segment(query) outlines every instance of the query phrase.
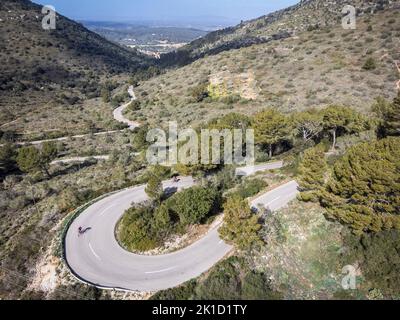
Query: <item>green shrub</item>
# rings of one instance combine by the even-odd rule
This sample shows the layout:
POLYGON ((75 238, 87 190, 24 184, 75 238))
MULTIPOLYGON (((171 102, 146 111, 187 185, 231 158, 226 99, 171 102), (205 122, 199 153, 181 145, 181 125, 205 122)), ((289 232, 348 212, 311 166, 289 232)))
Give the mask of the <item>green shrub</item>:
POLYGON ((127 110, 132 111, 132 112, 137 111, 141 109, 141 103, 137 100, 132 101, 129 105, 128 104, 127 110))
POLYGON ((179 287, 158 292, 150 299, 155 300, 188 300, 193 299, 202 300, 206 299, 211 300, 275 300, 282 298, 281 294, 272 290, 266 275, 252 270, 249 264, 245 259, 237 257, 230 257, 215 266, 204 280, 192 280, 179 287))
POLYGON ((208 97, 209 97, 208 88, 208 84, 209 83, 205 82, 198 85, 193 88, 191 88, 189 93, 190 95, 194 100, 194 101, 198 103, 203 101, 204 100, 208 97))
POLYGON ((220 194, 216 189, 203 187, 193 187, 176 194, 167 201, 169 207, 179 218, 180 224, 184 226, 189 225, 196 224, 201 222, 218 208, 220 199, 220 194))
POLYGON ((239 196, 235 195, 228 198, 224 206, 224 223, 219 231, 221 238, 236 245, 239 250, 247 250, 257 246, 263 243, 259 233, 261 226, 259 222, 259 216, 253 213, 249 206, 248 202, 239 196))
POLYGON ((151 199, 155 201, 159 201, 163 195, 164 192, 162 183, 162 179, 159 175, 153 174, 151 174, 146 187, 145 190, 146 193, 150 198, 151 199))
POLYGON ((361 238, 350 234, 345 237, 344 241, 345 249, 341 258, 343 265, 350 265, 359 264, 364 278, 366 279, 367 290, 377 289, 383 294, 385 298, 395 299, 399 299, 400 277, 400 231, 396 230, 385 231, 374 234, 364 234, 361 238))
POLYGON ((363 69, 369 71, 369 70, 373 70, 377 68, 377 64, 374 58, 371 57, 367 59, 363 66, 363 69))
POLYGON ((219 264, 210 274, 207 279, 196 288, 195 293, 196 299, 201 300, 239 300, 241 297, 241 282, 240 273, 236 270, 240 268, 240 263, 243 262, 236 258, 231 258, 219 264))
POLYGON ((277 300, 281 299, 281 295, 269 289, 269 283, 266 276, 261 273, 257 273, 253 271, 249 271, 245 276, 242 281, 242 294, 241 299, 246 300, 277 300))
POLYGON ((261 191, 267 187, 268 185, 265 181, 261 179, 255 178, 256 179, 245 180, 239 187, 236 193, 241 197, 245 199, 253 196, 258 194, 261 191))
POLYGON ((157 293, 150 298, 150 300, 189 300, 193 296, 194 290, 197 284, 197 280, 192 280, 178 287, 165 290, 157 292, 157 293))
POLYGON ((153 224, 154 219, 153 217, 154 207, 142 205, 128 209, 119 223, 117 232, 119 241, 127 250, 134 251, 147 251, 156 248, 159 243, 153 224))

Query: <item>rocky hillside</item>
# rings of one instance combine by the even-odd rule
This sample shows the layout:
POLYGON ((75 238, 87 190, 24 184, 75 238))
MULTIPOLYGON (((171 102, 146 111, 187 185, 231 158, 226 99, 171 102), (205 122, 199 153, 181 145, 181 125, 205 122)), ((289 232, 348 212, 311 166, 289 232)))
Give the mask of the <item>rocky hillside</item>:
POLYGON ((133 72, 148 62, 146 58, 134 50, 128 50, 106 40, 100 36, 88 30, 81 25, 67 18, 57 14, 56 30, 43 30, 41 21, 44 16, 41 12, 42 7, 27 0, 1 0, 0 5, 0 99, 1 116, 0 123, 12 120, 15 115, 30 106, 35 107, 63 93, 69 97, 90 97, 98 94, 99 82, 104 78, 117 74, 133 72))
POLYGON ((170 120, 178 120, 180 125, 196 124, 232 112, 253 114, 267 107, 273 107, 287 113, 314 107, 322 108, 332 104, 347 105, 368 113, 376 97, 381 96, 391 99, 396 95, 396 85, 400 77, 395 61, 400 61, 400 10, 389 8, 373 14, 366 14, 357 20, 357 30, 344 30, 340 24, 313 30, 300 31, 294 36, 248 47, 228 51, 205 57, 183 67, 176 69, 142 83, 136 90, 141 103, 140 110, 131 110, 131 117, 143 122, 147 121, 155 125, 170 120))
POLYGON ((267 42, 274 40, 288 38, 300 32, 307 30, 317 29, 338 24, 341 20, 342 16, 342 10, 345 5, 353 5, 357 10, 358 17, 377 12, 390 8, 400 8, 400 2, 397 0, 379 0, 375 1, 361 0, 351 0, 353 1, 339 0, 334 1, 326 0, 301 0, 298 4, 249 21, 243 22, 236 26, 213 32, 202 38, 194 41, 188 45, 172 53, 163 56, 161 60, 161 64, 166 65, 184 65, 204 56, 216 54, 225 51, 267 42))

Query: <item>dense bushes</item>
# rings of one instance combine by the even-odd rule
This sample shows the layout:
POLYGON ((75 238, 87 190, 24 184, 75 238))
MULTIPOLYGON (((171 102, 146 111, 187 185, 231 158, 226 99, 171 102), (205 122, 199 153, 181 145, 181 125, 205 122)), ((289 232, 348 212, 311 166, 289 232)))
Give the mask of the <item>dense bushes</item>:
POLYGON ((241 197, 245 199, 253 196, 258 194, 261 191, 267 187, 268 185, 265 181, 261 179, 255 178, 256 179, 252 179, 246 180, 239 186, 237 191, 235 193, 241 197))
POLYGON ((353 265, 357 262, 361 269, 362 275, 367 282, 362 286, 366 286, 368 290, 374 289, 378 289, 385 298, 389 298, 398 299, 399 295, 400 281, 400 232, 397 230, 385 231, 374 234, 365 234, 360 237, 352 235, 347 236, 344 243, 346 250, 343 251, 342 260, 343 265, 353 265))
POLYGON ((272 290, 266 275, 253 270, 245 259, 236 257, 232 257, 219 263, 209 274, 205 280, 193 280, 188 282, 182 286, 176 288, 158 292, 150 299, 155 300, 176 300, 180 299, 185 300, 193 299, 200 300, 277 300, 282 298, 281 294, 272 290))
POLYGON ((206 82, 204 82, 194 87, 190 90, 190 96, 193 98, 194 102, 198 102, 197 103, 201 102, 209 96, 208 89, 208 83, 206 82))
POLYGON ((400 90, 397 96, 391 103, 382 98, 378 98, 376 102, 373 107, 373 110, 381 120, 378 129, 378 134, 380 137, 393 136, 400 136, 400 90))
POLYGON ((51 176, 49 172, 49 166, 52 160, 54 160, 57 156, 58 150, 56 144, 53 142, 44 142, 40 149, 33 146, 23 147, 18 151, 17 159, 18 166, 22 171, 34 173, 38 171, 43 171, 50 178, 51 176))
POLYGON ((118 235, 120 241, 126 249, 133 251, 137 250, 141 251, 145 251, 153 249, 158 245, 159 241, 156 228, 153 222, 154 220, 154 208, 151 206, 142 205, 131 208, 127 210, 119 224, 118 235))
POLYGON ((129 105, 128 104, 127 110, 132 111, 132 112, 140 110, 141 106, 141 103, 137 100, 132 101, 129 105))
POLYGON ((13 145, 10 144, 6 144, 0 147, 0 177, 5 175, 7 174, 16 168, 16 151, 13 145))
POLYGON ((172 211, 179 217, 180 224, 185 226, 202 222, 208 215, 218 209, 219 201, 219 194, 215 189, 203 187, 194 187, 176 194, 167 201, 169 209, 172 211))
POLYGON ((367 59, 364 64, 362 68, 365 70, 370 71, 368 70, 373 70, 377 68, 377 64, 374 58, 371 57, 367 59))
POLYGON ((167 237, 183 230, 188 226, 204 222, 207 217, 214 213, 219 206, 220 200, 220 195, 215 189, 202 187, 193 187, 176 194, 163 202, 161 204, 157 201, 134 207, 126 211, 117 228, 117 235, 120 242, 125 248, 131 251, 147 251, 163 245, 167 237))
POLYGON ((116 95, 111 98, 111 103, 113 107, 117 107, 119 106, 126 101, 128 101, 130 97, 129 96, 128 92, 124 92, 120 94, 118 94, 116 95))

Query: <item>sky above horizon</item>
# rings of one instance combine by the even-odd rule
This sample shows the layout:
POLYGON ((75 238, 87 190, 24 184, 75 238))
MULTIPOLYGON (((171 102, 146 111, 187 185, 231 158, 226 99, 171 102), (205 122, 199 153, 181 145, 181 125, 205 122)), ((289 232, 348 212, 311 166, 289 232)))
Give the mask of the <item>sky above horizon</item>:
POLYGON ((284 8, 299 2, 299 0, 189 0, 78 0, 34 0, 32 1, 44 5, 53 5, 58 12, 70 18, 77 20, 110 21, 126 21, 145 20, 176 21, 187 22, 191 19, 225 19, 231 21, 236 21, 245 20, 258 17, 276 10, 284 8))

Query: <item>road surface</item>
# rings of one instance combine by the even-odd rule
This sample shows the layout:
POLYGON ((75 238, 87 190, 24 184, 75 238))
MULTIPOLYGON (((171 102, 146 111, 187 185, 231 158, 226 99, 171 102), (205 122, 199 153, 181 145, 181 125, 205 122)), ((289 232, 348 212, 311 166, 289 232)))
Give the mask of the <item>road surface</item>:
MULTIPOLYGON (((52 165, 61 164, 78 163, 87 161, 91 159, 101 160, 105 160, 106 161, 110 159, 111 155, 97 155, 99 156, 94 156, 78 157, 74 157, 62 159, 55 160, 50 163, 52 165)), ((130 153, 131 156, 137 156, 140 154, 138 153, 130 153)))
POLYGON ((249 176, 261 171, 276 169, 282 168, 283 166, 283 161, 276 161, 278 162, 273 162, 262 164, 250 166, 241 167, 236 169, 236 175, 241 176, 249 176))
POLYGON ((130 86, 128 90, 129 95, 131 96, 131 100, 127 103, 115 109, 113 113, 114 119, 122 123, 124 123, 128 125, 131 130, 136 128, 140 126, 140 124, 136 122, 130 120, 126 118, 123 114, 123 113, 128 106, 129 106, 131 102, 136 100, 137 99, 135 94, 133 90, 133 86, 130 86))
POLYGON ((77 163, 83 162, 87 161, 91 159, 102 160, 107 160, 111 157, 108 155, 99 155, 101 156, 97 156, 79 157, 75 157, 64 159, 55 160, 50 163, 52 165, 60 164, 77 163))
MULTIPOLYGON (((131 253, 120 247, 115 238, 115 226, 125 211, 131 206, 132 202, 139 203, 147 199, 143 186, 138 186, 115 194, 103 199, 86 209, 72 224, 67 233, 65 241, 66 261, 71 269, 80 279, 98 287, 112 288, 131 291, 156 291, 177 286, 189 280, 197 277, 209 269, 226 255, 233 248, 219 238, 218 230, 219 225, 213 225, 209 232, 202 238, 188 247, 170 254, 154 256, 144 256, 131 253), (84 236, 78 237, 77 232, 79 226, 92 228, 84 236)), ((252 206, 262 203, 272 210, 276 210, 288 204, 297 195, 297 183, 293 181, 265 194, 252 202, 252 206)), ((164 183, 165 188, 176 187, 180 190, 194 185, 192 178, 183 178, 177 185, 170 181, 164 183)))
POLYGON ((278 210, 286 205, 291 201, 295 199, 298 193, 298 188, 299 186, 296 181, 292 181, 280 186, 265 194, 255 199, 251 203, 251 207, 255 209, 259 207, 263 207, 272 211, 278 210))
MULTIPOLYGON (((142 256, 125 251, 116 241, 114 233, 115 227, 125 210, 129 208, 132 202, 138 203, 148 199, 143 186, 139 186, 118 193, 101 200, 88 208, 73 222, 67 233, 65 242, 66 260, 69 266, 78 277, 96 286, 129 290, 134 291, 155 291, 176 286, 201 274, 209 269, 229 252, 233 248, 220 240, 217 230, 219 225, 213 227, 203 238, 182 250, 170 254, 155 256, 142 256), (91 228, 84 236, 78 237, 78 227, 91 228)), ((165 188, 171 187, 186 188, 194 184, 192 178, 183 178, 177 185, 170 181, 164 184, 165 188)))
MULTIPOLYGON (((65 141, 72 138, 82 138, 87 137, 91 135, 97 136, 116 133, 125 131, 123 130, 113 130, 111 131, 106 131, 94 133, 85 134, 70 136, 62 137, 58 138, 41 140, 25 142, 17 142, 16 145, 38 145, 47 142, 52 142, 65 141)), ((117 121, 128 125, 131 130, 136 128, 140 125, 136 122, 131 121, 123 116, 123 112, 128 106, 132 101, 136 100, 136 96, 131 85, 128 90, 129 95, 131 96, 131 101, 115 109, 113 113, 114 119, 117 121)))

